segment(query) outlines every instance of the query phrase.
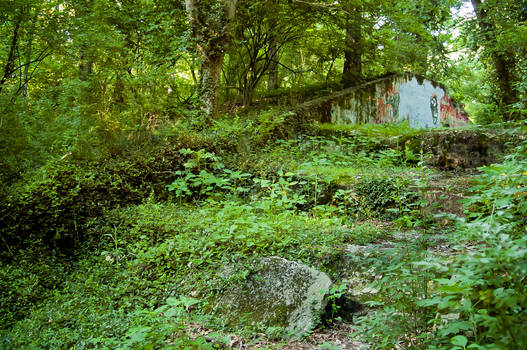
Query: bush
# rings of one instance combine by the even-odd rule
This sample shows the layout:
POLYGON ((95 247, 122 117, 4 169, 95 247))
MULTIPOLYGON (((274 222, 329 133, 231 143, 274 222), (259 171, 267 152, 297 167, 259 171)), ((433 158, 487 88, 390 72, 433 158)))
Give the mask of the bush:
POLYGON ((63 261, 43 254, 37 250, 26 250, 18 253, 18 259, 14 262, 10 264, 0 264, 0 305, 2 305, 0 312, 0 329, 5 329, 17 320, 22 318, 27 315, 30 310, 48 297, 52 295, 54 290, 60 287, 64 280, 67 270, 67 268, 63 261))
MULTIPOLYGON (((432 256, 410 242, 399 248, 406 252, 405 259, 393 262, 395 254, 390 252, 390 258, 374 259, 373 264, 379 264, 376 273, 384 277, 375 286, 383 295, 382 302, 375 304, 384 306, 361 321, 368 337, 380 348, 398 342, 420 348, 439 349, 522 349, 527 347, 527 338, 524 327, 527 322, 527 290, 525 282, 527 271, 527 241, 525 237, 527 209, 527 143, 523 143, 501 164, 483 167, 472 188, 472 194, 466 202, 467 219, 459 218, 454 231, 447 236, 454 251, 447 256, 432 256), (395 325, 400 328, 394 332, 395 325)), ((426 238, 420 240, 425 246, 432 238, 426 238)), ((369 267, 373 261, 367 261, 369 267)))
POLYGON ((14 189, 3 199, 0 211, 0 230, 4 243, 4 257, 18 248, 30 245, 41 245, 64 252, 71 252, 81 244, 94 238, 86 236, 85 224, 88 218, 95 217, 101 214, 102 210, 141 202, 153 193, 160 197, 167 196, 165 185, 174 177, 173 172, 180 168, 183 161, 180 153, 166 146, 154 154, 147 154, 134 158, 105 159, 93 162, 84 162, 66 159, 52 163, 45 168, 46 174, 44 179, 34 179, 24 186, 14 189))

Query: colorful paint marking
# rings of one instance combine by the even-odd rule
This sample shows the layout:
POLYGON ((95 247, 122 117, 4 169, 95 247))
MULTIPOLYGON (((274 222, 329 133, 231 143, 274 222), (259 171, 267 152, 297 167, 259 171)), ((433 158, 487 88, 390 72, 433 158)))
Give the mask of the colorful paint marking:
POLYGON ((430 107, 432 115, 432 118, 434 126, 438 126, 439 122, 438 103, 437 95, 434 93, 430 98, 430 107))
POLYGON ((418 79, 409 73, 405 75, 396 75, 364 85, 363 89, 359 88, 350 91, 348 95, 337 95, 331 103, 331 120, 336 123, 348 124, 370 122, 379 124, 406 121, 413 127, 419 128, 437 127, 441 126, 456 127, 468 124, 468 117, 461 106, 455 105, 445 89, 437 84, 425 79, 418 79))

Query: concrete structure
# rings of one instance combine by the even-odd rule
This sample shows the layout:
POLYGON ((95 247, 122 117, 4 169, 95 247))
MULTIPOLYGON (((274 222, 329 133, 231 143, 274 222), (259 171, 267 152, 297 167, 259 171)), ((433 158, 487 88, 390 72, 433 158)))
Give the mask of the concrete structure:
POLYGON ((338 124, 375 123, 379 124, 384 123, 408 121, 411 126, 417 128, 450 127, 454 128, 468 124, 468 118, 462 106, 455 104, 449 96, 446 87, 412 74, 406 74, 396 74, 356 87, 343 90, 328 96, 307 102, 297 107, 297 111, 305 117, 319 121, 338 124))

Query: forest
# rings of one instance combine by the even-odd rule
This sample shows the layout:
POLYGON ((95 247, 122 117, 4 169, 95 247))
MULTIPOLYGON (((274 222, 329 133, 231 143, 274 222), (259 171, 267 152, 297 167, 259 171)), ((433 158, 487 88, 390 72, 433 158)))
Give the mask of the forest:
POLYGON ((527 349, 527 0, 0 0, 0 349, 527 349))

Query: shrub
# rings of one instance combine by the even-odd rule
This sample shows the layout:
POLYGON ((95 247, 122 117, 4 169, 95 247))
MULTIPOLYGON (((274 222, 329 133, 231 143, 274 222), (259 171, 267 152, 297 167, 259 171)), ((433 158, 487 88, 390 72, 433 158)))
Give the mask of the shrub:
POLYGON ((41 245, 65 252, 71 252, 82 243, 92 238, 86 236, 85 224, 87 219, 101 214, 104 209, 113 208, 143 201, 152 193, 167 198, 165 185, 174 176, 173 172, 180 168, 183 161, 181 154, 168 147, 162 149, 155 154, 146 154, 136 158, 105 159, 94 162, 84 162, 66 159, 47 165, 45 179, 34 179, 24 186, 14 189, 3 199, 0 211, 0 232, 4 242, 3 248, 4 257, 17 248, 33 244, 41 245))
MULTIPOLYGON (((383 293, 384 299, 375 305, 383 305, 374 314, 362 319, 362 324, 370 341, 374 341, 379 348, 398 342, 420 348, 435 349, 522 349, 527 347, 527 338, 524 328, 527 321, 527 290, 525 286, 525 276, 527 272, 527 241, 525 237, 527 206, 527 144, 523 143, 501 164, 483 167, 472 188, 472 196, 466 201, 467 219, 458 219, 454 232, 447 236, 453 249, 449 256, 432 256, 422 253, 422 249, 411 243, 399 248, 406 252, 404 259, 387 263, 384 257, 375 272, 383 277, 375 286, 383 293)), ((431 238, 419 239, 425 245, 431 238)), ((398 255, 390 253, 390 260, 398 255)))

